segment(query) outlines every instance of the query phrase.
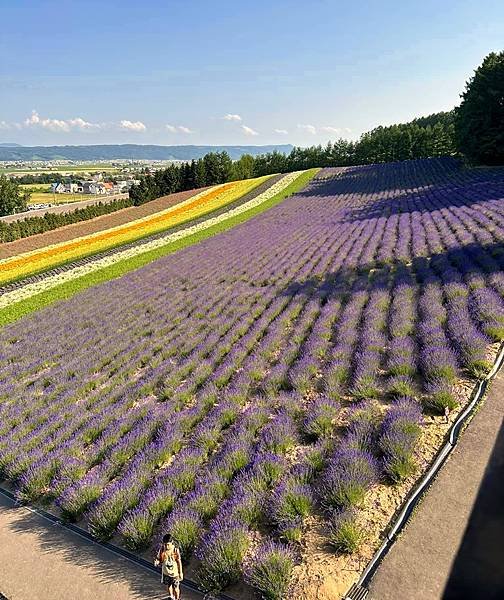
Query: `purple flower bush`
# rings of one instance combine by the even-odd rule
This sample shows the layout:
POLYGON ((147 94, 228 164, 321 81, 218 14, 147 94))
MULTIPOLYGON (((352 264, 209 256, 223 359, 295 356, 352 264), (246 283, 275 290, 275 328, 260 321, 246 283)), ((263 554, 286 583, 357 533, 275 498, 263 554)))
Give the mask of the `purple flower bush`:
POLYGON ((329 508, 356 507, 361 505, 368 490, 379 480, 379 464, 372 454, 364 450, 343 446, 336 451, 329 461, 328 467, 322 478, 320 493, 323 505, 329 508))
POLYGON ((303 423, 303 431, 309 438, 318 439, 322 437, 326 437, 332 433, 334 426, 334 421, 338 414, 340 407, 339 403, 329 398, 319 397, 309 405, 306 416, 303 423))
POLYGON ((401 398, 394 403, 387 413, 382 423, 379 439, 379 446, 383 454, 384 471, 393 482, 401 481, 415 472, 414 450, 421 432, 422 413, 421 408, 416 401, 406 398, 401 398))
POLYGON ((378 432, 378 426, 381 419, 380 411, 378 405, 371 401, 363 401, 353 405, 350 410, 348 417, 348 423, 345 441, 346 446, 360 450, 369 451, 373 450, 378 432))
POLYGON ((285 545, 272 541, 266 541, 255 550, 248 566, 245 570, 245 581, 259 592, 260 596, 266 600, 281 600, 287 597, 291 579, 292 570, 295 564, 295 557, 292 551, 285 545))
POLYGON ((438 413, 443 414, 447 411, 449 412, 455 409, 458 403, 453 384, 441 378, 433 378, 425 382, 425 390, 428 395, 427 406, 438 413))
POLYGON ((215 594, 221 591, 231 584, 239 581, 242 575, 242 564, 250 543, 247 528, 238 521, 227 519, 216 519, 212 524, 211 528, 205 535, 197 553, 200 563, 197 576, 200 584, 205 591, 215 594))
POLYGON ((364 539, 364 532, 357 522, 355 509, 341 509, 334 511, 330 514, 328 526, 329 526, 328 539, 331 546, 338 552, 351 554, 357 551, 364 539))
POLYGON ((278 485, 272 494, 269 515, 271 520, 283 537, 291 541, 299 541, 300 525, 302 521, 311 511, 313 500, 310 486, 305 484, 298 483, 295 478, 288 478, 278 485))
MULTIPOLYGON (((202 529, 202 524, 201 519, 197 513, 190 509, 181 509, 172 513, 165 524, 166 530, 170 532, 177 544, 180 550, 183 559, 186 560, 190 557, 199 539, 202 529)), ((160 546, 161 538, 156 546, 160 546)))

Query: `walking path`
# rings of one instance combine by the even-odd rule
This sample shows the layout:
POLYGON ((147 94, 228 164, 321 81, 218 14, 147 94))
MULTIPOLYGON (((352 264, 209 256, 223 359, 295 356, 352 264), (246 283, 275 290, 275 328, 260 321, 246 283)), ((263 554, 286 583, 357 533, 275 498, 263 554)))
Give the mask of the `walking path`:
POLYGON ((370 584, 370 599, 375 600, 458 600, 482 598, 493 600, 504 599, 504 374, 500 373, 490 385, 488 397, 460 439, 456 447, 412 517, 411 521, 384 560, 370 584))
MULTIPOLYGON (((10 600, 165 600, 166 594, 157 576, 93 543, 77 536, 61 527, 50 524, 46 520, 22 507, 16 507, 7 499, 0 497, 0 600, 4 596, 10 600)), ((182 589, 182 600, 201 600, 201 597, 182 589)))

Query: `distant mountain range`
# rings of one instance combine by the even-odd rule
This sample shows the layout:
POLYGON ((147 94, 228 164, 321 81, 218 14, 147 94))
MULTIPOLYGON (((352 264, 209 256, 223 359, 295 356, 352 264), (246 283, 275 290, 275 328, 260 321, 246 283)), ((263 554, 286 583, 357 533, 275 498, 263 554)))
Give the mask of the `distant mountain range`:
POLYGON ((179 146, 144 145, 129 144, 119 145, 44 146, 28 147, 5 143, 0 145, 0 161, 61 160, 88 161, 122 159, 155 160, 189 160, 199 158, 210 152, 226 151, 233 159, 237 159, 244 154, 256 155, 276 150, 286 154, 292 150, 293 146, 289 144, 257 146, 197 146, 193 145, 179 146))

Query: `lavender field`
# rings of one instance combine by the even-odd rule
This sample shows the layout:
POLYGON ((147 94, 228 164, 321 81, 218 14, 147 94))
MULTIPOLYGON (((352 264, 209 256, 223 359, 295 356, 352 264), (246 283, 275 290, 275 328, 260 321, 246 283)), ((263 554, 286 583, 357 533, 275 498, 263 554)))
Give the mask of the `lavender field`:
POLYGON ((504 169, 465 171, 451 158, 322 170, 303 191, 240 226, 3 328, 0 332, 0 477, 14 486, 21 501, 45 503, 103 540, 112 539, 137 552, 155 547, 163 531, 171 530, 201 586, 214 593, 244 581, 268 598, 288 597, 288 581, 312 514, 327 520, 326 539, 335 554, 356 552, 366 534, 359 528, 359 513, 372 486, 393 486, 419 475, 416 457, 425 414, 442 416, 457 409, 459 377, 480 377, 491 368, 491 345, 504 339, 504 169))

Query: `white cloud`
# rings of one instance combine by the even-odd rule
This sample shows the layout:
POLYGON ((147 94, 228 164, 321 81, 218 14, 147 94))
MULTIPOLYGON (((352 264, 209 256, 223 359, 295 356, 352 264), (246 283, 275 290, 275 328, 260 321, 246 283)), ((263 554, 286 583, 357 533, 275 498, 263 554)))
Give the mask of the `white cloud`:
POLYGON ((255 136, 259 135, 259 133, 251 128, 245 125, 242 125, 241 128, 245 134, 245 135, 250 136, 255 136))
POLYGON ((170 133, 177 133, 190 134, 194 133, 194 131, 187 127, 182 125, 176 126, 168 124, 166 124, 165 127, 170 133))
POLYGON ((322 126, 324 127, 320 127, 320 130, 324 132, 331 133, 338 135, 346 134, 351 133, 351 129, 344 127, 346 128, 341 128, 330 126, 322 126))
POLYGON ((288 133, 288 131, 284 129, 274 129, 274 132, 278 134, 287 135, 288 133))
POLYGON ((89 122, 79 117, 76 117, 78 118, 68 120, 67 122, 71 127, 75 127, 81 129, 87 130, 94 129, 100 129, 102 125, 98 124, 89 122))
POLYGON ((297 128, 304 130, 313 135, 315 135, 317 132, 316 127, 312 125, 308 124, 298 124, 297 128))
POLYGON ((102 125, 86 121, 80 117, 66 120, 58 119, 54 119, 41 117, 37 111, 33 110, 30 116, 24 120, 24 127, 39 127, 56 132, 68 132, 74 129, 87 130, 100 129, 102 125))
POLYGON ((5 121, 1 120, 0 123, 0 129, 10 129, 10 124, 5 121))
POLYGON ((119 124, 119 127, 124 130, 138 132, 143 132, 147 130, 146 126, 143 122, 139 121, 133 122, 129 120, 121 120, 119 124))
POLYGON ((240 115, 236 114, 231 114, 229 113, 222 117, 222 119, 229 121, 241 122, 242 121, 242 117, 240 115))

